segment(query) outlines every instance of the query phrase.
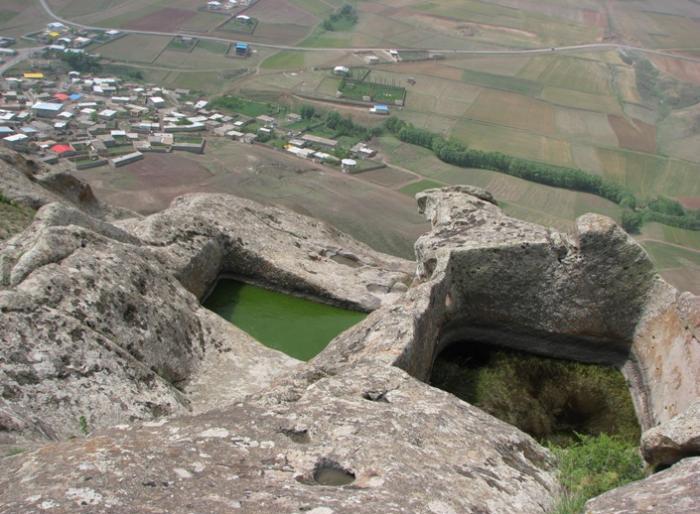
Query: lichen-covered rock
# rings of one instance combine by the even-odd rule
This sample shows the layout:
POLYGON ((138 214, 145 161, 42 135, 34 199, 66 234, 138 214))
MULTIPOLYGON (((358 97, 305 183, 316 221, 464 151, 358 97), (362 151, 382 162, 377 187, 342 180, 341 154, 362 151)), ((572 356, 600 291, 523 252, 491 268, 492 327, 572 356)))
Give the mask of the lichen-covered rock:
MULTIPOLYGON (((409 288, 411 263, 381 254, 310 218, 225 195, 187 195, 156 216, 109 222, 63 206, 44 206, 29 229, 0 246, 0 388, 0 433, 8 444, 14 438, 62 438, 98 428, 94 436, 55 443, 7 459, 0 473, 0 505, 6 512, 114 512, 389 513, 546 513, 559 494, 549 453, 525 434, 446 393, 423 384, 438 353, 449 343, 468 339, 515 347, 543 354, 619 365, 627 375, 644 428, 670 420, 700 397, 699 303, 693 295, 679 294, 656 275, 645 251, 608 218, 590 214, 579 218, 575 234, 564 234, 505 216, 487 192, 469 187, 452 187, 419 194, 419 207, 432 222, 432 230, 416 243, 417 273, 409 288), (372 312, 363 321, 340 335, 310 363, 301 363, 262 346, 199 305, 199 301, 221 273, 245 277, 277 288, 372 312), (166 418, 133 426, 128 421, 190 411, 196 416, 166 418)), ((593 512, 639 512, 661 498, 682 513, 691 480, 697 481, 697 459, 686 458, 668 471, 627 487, 630 499, 614 491, 588 503, 593 512), (656 500, 637 489, 642 483, 657 491, 656 500)), ((693 420, 681 436, 687 441, 700 431, 693 420)))
POLYGON ((645 432, 642 436, 641 443, 642 454, 647 462, 654 466, 668 466, 688 456, 700 456, 700 398, 683 412, 670 420, 645 432))
POLYGON ((290 211, 261 205, 252 201, 225 195, 187 195, 175 199, 169 209, 128 225, 128 230, 153 248, 159 249, 172 272, 195 294, 201 295, 218 273, 227 273, 250 278, 284 290, 323 298, 328 301, 366 311, 391 303, 406 290, 395 286, 409 283, 413 270, 413 263, 381 254, 324 223, 290 211))
POLYGON ((200 306, 199 299, 221 274, 233 273, 270 285, 368 310, 401 296, 391 286, 410 281, 410 262, 379 254, 315 220, 233 197, 217 195, 195 195, 177 200, 171 208, 150 218, 111 223, 66 204, 50 203, 39 209, 32 225, 0 247, 0 275, 2 324, 0 328, 0 399, 2 444, 16 444, 24 438, 64 438, 84 431, 132 420, 189 412, 193 398, 196 412, 234 401, 263 386, 298 362, 260 344, 200 306))
POLYGON ((700 501, 700 457, 685 459, 668 469, 653 475, 647 479, 635 482, 608 492, 589 501, 584 508, 584 514, 649 514, 653 513, 674 514, 697 514, 700 501))
POLYGON ((96 198, 88 184, 63 171, 53 170, 37 161, 26 157, 19 153, 0 147, 0 194, 6 199, 18 205, 24 206, 35 210, 46 204, 54 202, 65 203, 78 208, 96 217, 111 219, 139 216, 128 210, 107 205, 101 202, 96 198))
POLYGON ((485 194, 459 186, 423 192, 417 196, 420 209, 432 223, 432 231, 416 241, 417 281, 399 302, 378 310, 359 325, 339 336, 316 360, 317 365, 332 371, 341 363, 380 359, 388 364, 397 365, 417 377, 428 378, 435 356, 448 344, 461 341, 480 341, 555 357, 620 366, 628 380, 639 419, 645 429, 672 418, 700 396, 700 345, 697 338, 700 308, 694 296, 680 293, 659 278, 643 248, 607 217, 591 214, 578 218, 574 234, 564 234, 506 216, 485 194))
POLYGON ((263 513, 333 512, 339 514, 381 513, 548 513, 559 490, 553 475, 552 455, 525 434, 446 393, 422 384, 396 368, 370 365, 347 369, 333 377, 309 370, 277 383, 271 391, 258 393, 241 402, 197 416, 113 428, 88 439, 49 445, 35 452, 6 459, 0 475, 0 501, 7 512, 39 512, 42 505, 52 505, 52 513, 97 512, 228 513, 232 512, 263 513))

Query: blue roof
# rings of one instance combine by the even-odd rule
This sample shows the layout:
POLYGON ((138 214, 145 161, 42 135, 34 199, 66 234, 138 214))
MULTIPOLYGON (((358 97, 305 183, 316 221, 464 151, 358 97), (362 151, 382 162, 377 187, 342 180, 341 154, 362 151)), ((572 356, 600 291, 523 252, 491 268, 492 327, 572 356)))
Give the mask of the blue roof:
POLYGON ((73 101, 80 99, 82 96, 82 95, 78 93, 74 93, 69 96, 70 100, 74 100, 73 101))
POLYGON ((236 48, 248 48, 248 44, 246 43, 237 42, 236 44, 236 48))
POLYGON ((387 105, 383 104, 377 104, 376 106, 375 104, 375 109, 382 110, 387 110, 389 109, 387 105))

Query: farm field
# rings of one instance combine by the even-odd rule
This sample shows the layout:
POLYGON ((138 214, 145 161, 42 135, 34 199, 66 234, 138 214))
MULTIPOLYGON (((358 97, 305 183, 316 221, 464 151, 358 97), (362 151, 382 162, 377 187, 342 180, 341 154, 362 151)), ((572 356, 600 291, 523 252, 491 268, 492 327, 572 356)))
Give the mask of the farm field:
POLYGON ((533 222, 551 225, 561 229, 571 229, 576 217, 587 212, 598 212, 619 220, 620 208, 611 202, 589 194, 564 190, 529 182, 500 173, 484 170, 458 168, 438 160, 429 150, 402 143, 392 137, 383 137, 379 139, 381 151, 389 163, 409 170, 429 181, 423 184, 417 183, 408 185, 405 190, 410 193, 426 184, 432 187, 431 183, 436 182, 443 184, 470 184, 485 188, 492 192, 498 201, 505 201, 508 212, 517 217, 533 222))
POLYGON ((51 21, 37 3, 20 0, 3 0, 0 4, 0 35, 18 38, 27 33, 41 30, 47 23, 51 21))
POLYGON ((74 173, 90 183, 98 197, 108 202, 145 213, 154 212, 165 208, 175 196, 191 192, 231 193, 269 204, 281 205, 328 222, 379 250, 409 258, 413 256, 413 243, 418 236, 428 230, 428 224, 417 214, 414 200, 408 196, 359 178, 364 174, 350 176, 268 149, 221 140, 213 140, 208 143, 206 155, 199 155, 179 153, 167 154, 147 154, 143 160, 115 170, 106 166, 74 173))
MULTIPOLYGON (((383 120, 368 113, 366 107, 336 104, 339 80, 327 71, 336 65, 371 68, 371 80, 406 90, 404 107, 391 105, 392 115, 480 150, 496 151, 551 164, 577 167, 624 185, 636 194, 642 204, 658 195, 670 196, 689 208, 700 208, 700 103, 700 62, 668 56, 646 55, 627 49, 559 50, 558 46, 587 43, 612 43, 663 49, 700 59, 700 6, 689 1, 665 2, 658 0, 600 2, 596 0, 369 0, 353 3, 358 14, 357 23, 325 31, 320 24, 344 4, 344 0, 261 0, 245 12, 259 22, 252 35, 220 29, 227 16, 200 11, 203 0, 48 0, 58 13, 81 21, 149 30, 199 30, 221 38, 251 40, 253 53, 249 59, 227 59, 225 44, 201 41, 190 53, 166 46, 171 40, 131 35, 96 50, 112 60, 130 63, 149 80, 170 87, 184 87, 215 95, 230 93, 273 102, 310 103, 320 110, 337 110, 363 124, 380 124, 383 120), (503 55, 463 55, 449 53, 449 49, 489 50, 551 48, 558 50, 537 54, 503 55), (639 77, 636 63, 648 59, 658 77, 639 77), (381 64, 368 66, 365 53, 345 47, 372 47, 381 64), (388 52, 397 47, 402 56, 427 60, 395 62, 388 52), (292 48, 264 49, 255 42, 287 45, 292 48), (446 49, 428 61, 429 49, 446 49), (294 45, 323 49, 294 51, 294 45)), ((380 145, 394 168, 361 173, 353 178, 368 187, 388 189, 405 199, 423 186, 464 182, 492 189, 510 215, 567 229, 577 215, 592 210, 620 219, 620 208, 594 196, 555 189, 480 170, 463 170, 448 166, 419 149, 399 146, 384 136, 380 145)), ((650 224, 638 236, 655 252, 659 262, 671 262, 668 251, 697 247, 696 233, 650 224)), ((29 27, 32 11, 42 23, 40 10, 17 0, 6 0, 0 9, 0 27, 16 34, 29 27)), ((664 273, 685 281, 691 260, 677 256, 664 273)), ((345 92, 351 98, 363 97, 366 91, 345 92)), ((377 102, 392 103, 393 97, 374 97, 377 102)))
POLYGON ((151 63, 154 62, 170 43, 171 38, 162 36, 130 35, 112 41, 99 47, 98 52, 102 57, 123 62, 151 63))

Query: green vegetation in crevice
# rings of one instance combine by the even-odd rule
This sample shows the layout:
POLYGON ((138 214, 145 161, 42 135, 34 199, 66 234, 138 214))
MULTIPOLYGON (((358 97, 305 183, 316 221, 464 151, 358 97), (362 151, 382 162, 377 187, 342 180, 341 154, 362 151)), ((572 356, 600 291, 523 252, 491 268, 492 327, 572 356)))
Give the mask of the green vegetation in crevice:
POLYGON ((644 471, 637 447, 640 431, 625 379, 619 371, 611 367, 578 363, 536 356, 521 352, 492 348, 487 345, 466 342, 451 345, 436 358, 431 377, 432 385, 449 392, 533 436, 550 449, 558 457, 558 474, 565 491, 556 508, 554 514, 578 514, 587 500, 613 488, 644 477, 644 471))
POLYGON ((19 447, 10 447, 5 453, 4 457, 9 457, 13 456, 18 455, 25 452, 27 450, 26 449, 19 447))
POLYGON ((85 435, 88 435, 90 431, 89 432, 89 427, 86 419, 85 416, 80 416, 79 419, 79 424, 81 432, 85 435))
POLYGON ((34 217, 35 211, 27 207, 17 205, 0 194, 0 241, 7 239, 20 232, 30 225, 34 217))
POLYGON ((595 436, 603 433, 616 436, 627 442, 636 444, 640 436, 640 430, 625 379, 620 372, 612 367, 579 363, 533 355, 516 351, 493 349, 477 342, 452 345, 439 355, 434 365, 431 381, 436 387, 451 392, 462 399, 517 427, 543 442, 550 442, 565 446, 576 441, 576 433, 595 436))
POLYGON ((605 492, 633 481, 640 480, 645 476, 639 452, 635 445, 615 437, 602 434, 598 436, 580 435, 577 442, 566 447, 562 447, 550 444, 549 449, 556 455, 558 462, 559 480, 566 490, 556 506, 552 514, 580 514, 587 500, 605 492))

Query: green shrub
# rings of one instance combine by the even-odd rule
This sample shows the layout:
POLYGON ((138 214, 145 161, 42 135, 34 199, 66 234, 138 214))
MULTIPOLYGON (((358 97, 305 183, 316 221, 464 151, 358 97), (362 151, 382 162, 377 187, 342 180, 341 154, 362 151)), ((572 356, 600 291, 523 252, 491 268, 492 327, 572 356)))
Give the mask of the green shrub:
POLYGON ((642 462, 637 449, 633 444, 605 434, 595 436, 578 435, 579 441, 565 448, 550 444, 549 449, 557 456, 559 463, 559 478, 566 491, 553 514, 579 514, 587 500, 624 484, 644 478, 642 462))
POLYGON ((89 435, 89 429, 87 421, 85 417, 86 416, 80 416, 79 420, 79 424, 81 432, 85 435, 89 435))

